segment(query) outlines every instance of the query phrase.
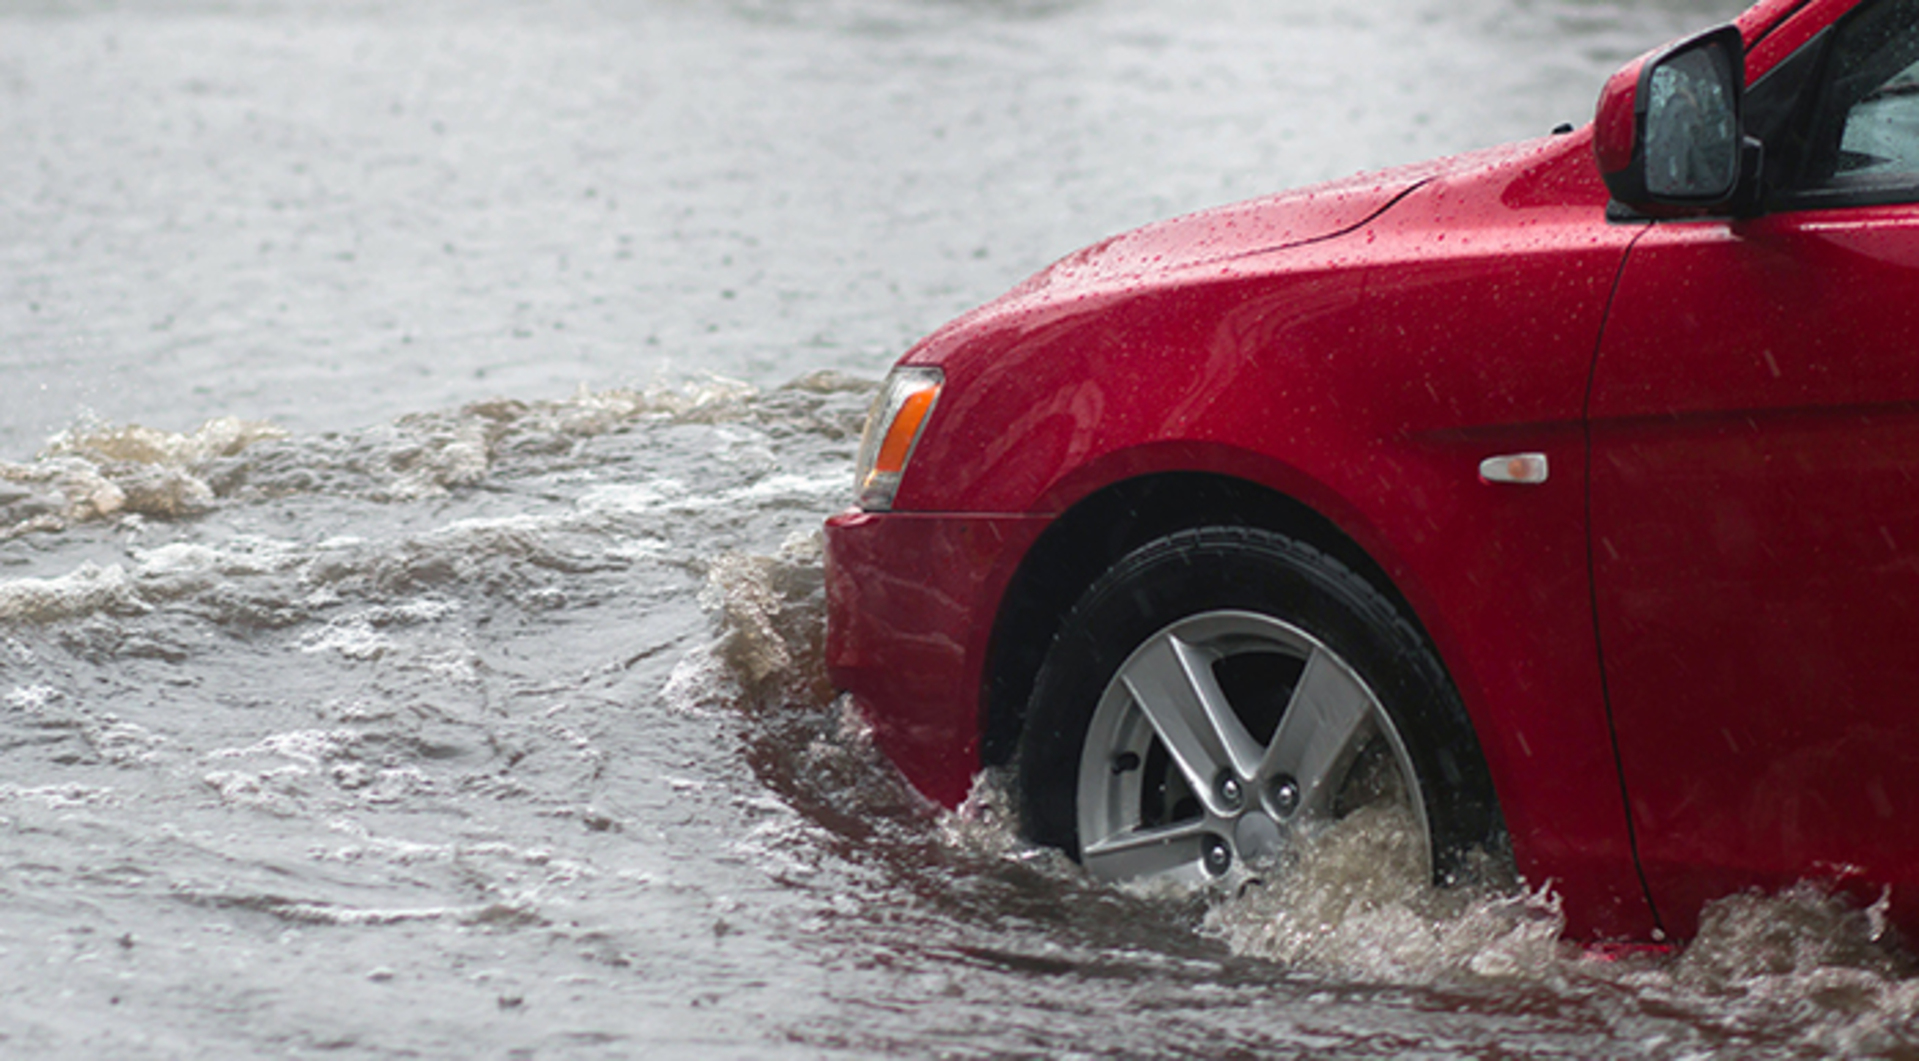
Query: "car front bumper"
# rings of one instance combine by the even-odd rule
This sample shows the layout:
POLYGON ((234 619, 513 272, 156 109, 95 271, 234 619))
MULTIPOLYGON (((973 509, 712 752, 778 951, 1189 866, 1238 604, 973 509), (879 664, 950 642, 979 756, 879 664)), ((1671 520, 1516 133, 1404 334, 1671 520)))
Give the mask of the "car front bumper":
POLYGON ((849 693, 873 729, 876 743, 919 792, 946 807, 963 801, 979 768, 987 659, 1000 602, 1022 558, 1050 521, 1047 517, 864 512, 854 509, 828 519, 826 527, 825 572, 828 605, 826 659, 830 681, 849 693))

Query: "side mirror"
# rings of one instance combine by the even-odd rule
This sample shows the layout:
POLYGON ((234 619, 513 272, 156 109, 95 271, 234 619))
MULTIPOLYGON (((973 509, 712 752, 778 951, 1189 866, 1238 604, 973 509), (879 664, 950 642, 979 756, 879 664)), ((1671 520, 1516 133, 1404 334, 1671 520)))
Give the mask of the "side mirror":
POLYGON ((1600 171, 1615 201, 1636 212, 1654 216, 1675 216, 1729 206, 1757 175, 1757 145, 1743 136, 1744 45, 1737 27, 1727 25, 1653 53, 1617 72, 1601 91, 1595 121, 1595 149, 1600 171))

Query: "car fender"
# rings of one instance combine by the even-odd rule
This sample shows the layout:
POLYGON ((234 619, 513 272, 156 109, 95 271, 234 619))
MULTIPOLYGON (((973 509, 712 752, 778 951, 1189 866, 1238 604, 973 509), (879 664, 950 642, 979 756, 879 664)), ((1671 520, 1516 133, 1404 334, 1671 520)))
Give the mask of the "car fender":
POLYGON ((1167 270, 1133 283, 990 308, 917 355, 948 373, 936 426, 923 438, 898 500, 910 510, 1056 515, 1109 484, 1155 472, 1189 471, 1243 478, 1308 506, 1339 528, 1386 573, 1432 638, 1467 703, 1503 802, 1519 867, 1533 881, 1553 880, 1585 918, 1574 933, 1641 936, 1653 926, 1636 874, 1602 697, 1585 538, 1584 406, 1592 360, 1617 268, 1638 229, 1603 223, 1605 193, 1593 169, 1587 132, 1512 148, 1488 163, 1426 182, 1345 236, 1167 270), (1485 458, 1520 452, 1545 455, 1552 475, 1536 487, 1483 482, 1477 471, 1485 458))

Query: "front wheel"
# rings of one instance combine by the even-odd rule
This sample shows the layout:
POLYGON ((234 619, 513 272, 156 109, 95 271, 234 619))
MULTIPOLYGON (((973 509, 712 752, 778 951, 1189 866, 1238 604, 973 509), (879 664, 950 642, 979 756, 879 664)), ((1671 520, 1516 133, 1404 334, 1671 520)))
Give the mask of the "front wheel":
POLYGON ((1291 538, 1257 529, 1220 527, 1181 532, 1148 543, 1121 559, 1084 594, 1067 617, 1037 676, 1018 757, 1021 810, 1030 838, 1065 849, 1100 878, 1206 881, 1239 864, 1273 863, 1306 833, 1376 801, 1402 801, 1423 836, 1426 864, 1441 883, 1454 879, 1472 848, 1495 849, 1502 829, 1492 786, 1469 721, 1447 676, 1422 634, 1372 585, 1328 555, 1291 538))

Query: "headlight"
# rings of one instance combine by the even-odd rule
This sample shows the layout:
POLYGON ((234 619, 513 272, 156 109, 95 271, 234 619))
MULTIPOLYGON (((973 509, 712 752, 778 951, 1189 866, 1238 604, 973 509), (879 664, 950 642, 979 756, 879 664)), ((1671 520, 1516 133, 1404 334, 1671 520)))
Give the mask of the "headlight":
POLYGON ((884 511, 890 509, 905 469, 943 386, 943 371, 932 367, 902 366, 889 375, 870 407, 859 451, 856 482, 857 504, 868 511, 884 511))

